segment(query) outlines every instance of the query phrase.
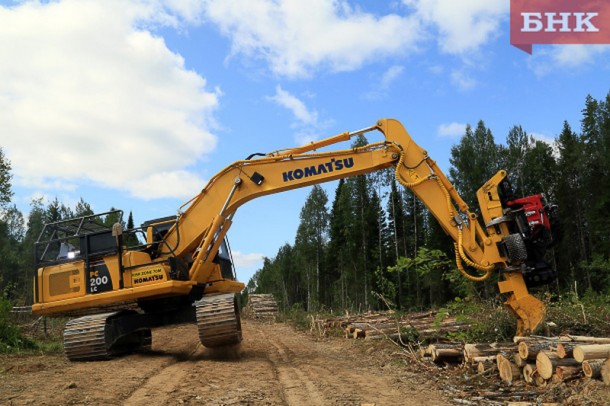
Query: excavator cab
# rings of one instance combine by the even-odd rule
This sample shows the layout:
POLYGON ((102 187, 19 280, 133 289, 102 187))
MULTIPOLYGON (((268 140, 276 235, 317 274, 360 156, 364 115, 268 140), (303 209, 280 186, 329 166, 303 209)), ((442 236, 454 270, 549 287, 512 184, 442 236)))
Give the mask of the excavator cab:
POLYGON ((222 241, 219 250, 214 261, 220 267, 220 271, 221 275, 224 279, 236 280, 236 275, 229 244, 226 238, 222 241))

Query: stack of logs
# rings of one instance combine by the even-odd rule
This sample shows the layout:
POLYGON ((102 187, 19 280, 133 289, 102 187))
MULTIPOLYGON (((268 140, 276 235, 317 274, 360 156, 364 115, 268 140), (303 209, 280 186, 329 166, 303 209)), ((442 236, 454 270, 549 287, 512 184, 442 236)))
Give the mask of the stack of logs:
POLYGON ((319 325, 311 330, 326 331, 339 329, 345 332, 345 338, 362 339, 372 339, 389 338, 396 339, 403 335, 416 335, 420 338, 443 336, 450 332, 456 332, 471 327, 468 323, 458 321, 453 317, 445 316, 439 318, 437 312, 429 312, 413 313, 397 318, 393 312, 364 313, 356 316, 347 316, 323 320, 312 320, 319 325))
POLYGON ((245 315, 256 319, 273 320, 278 314, 278 305, 272 294, 250 294, 248 297, 248 303, 244 310, 245 315))
POLYGON ((421 351, 421 355, 429 357, 435 363, 466 363, 474 366, 481 375, 496 370, 501 379, 507 383, 522 380, 529 384, 544 387, 550 382, 557 383, 564 382, 584 377, 603 380, 606 385, 610 385, 610 338, 604 338, 570 335, 557 337, 516 337, 512 343, 476 344, 433 344, 421 351))

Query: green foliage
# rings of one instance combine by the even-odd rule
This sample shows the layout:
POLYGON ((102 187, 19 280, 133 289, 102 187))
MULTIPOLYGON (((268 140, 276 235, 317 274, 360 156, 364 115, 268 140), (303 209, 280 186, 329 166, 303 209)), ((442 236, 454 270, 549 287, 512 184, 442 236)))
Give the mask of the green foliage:
POLYGON ((398 278, 393 277, 393 274, 400 272, 393 267, 388 267, 388 269, 384 270, 380 268, 376 269, 374 274, 375 286, 376 286, 375 293, 380 296, 384 298, 387 304, 394 308, 397 306, 393 301, 397 296, 398 291, 396 282, 394 281, 398 278))
POLYGON ((0 353, 12 353, 37 348, 36 343, 23 335, 18 327, 11 319, 11 314, 12 304, 2 296, 0 296, 0 353))
POLYGON ((567 333, 575 335, 585 335, 601 337, 606 337, 610 336, 610 296, 608 292, 602 293, 597 293, 589 289, 581 298, 573 292, 566 294, 548 301, 546 321, 555 323, 556 327, 552 327, 551 334, 567 333))
POLYGON ((11 184, 12 174, 10 173, 11 167, 10 161, 6 158, 1 147, 0 148, 0 208, 6 204, 10 203, 13 193, 11 189, 11 184))
POLYGON ((301 330, 305 330, 309 329, 310 325, 310 317, 308 312, 303 308, 302 304, 297 303, 290 307, 287 311, 280 313, 279 320, 289 322, 297 328, 301 330))
POLYGON ((486 127, 483 121, 480 120, 474 132, 469 124, 466 128, 466 131, 459 144, 452 147, 450 162, 452 166, 449 171, 450 177, 456 188, 462 196, 465 202, 474 208, 477 201, 476 196, 476 191, 500 169, 500 148, 496 143, 493 135, 490 129, 486 127))
POLYGON ((483 342, 510 341, 514 335, 516 326, 515 319, 509 315, 502 305, 491 301, 483 301, 468 299, 455 298, 452 302, 447 303, 445 307, 440 310, 437 316, 439 324, 443 317, 450 316, 456 317, 458 321, 469 323, 472 327, 461 331, 447 333, 451 338, 465 342, 483 342))

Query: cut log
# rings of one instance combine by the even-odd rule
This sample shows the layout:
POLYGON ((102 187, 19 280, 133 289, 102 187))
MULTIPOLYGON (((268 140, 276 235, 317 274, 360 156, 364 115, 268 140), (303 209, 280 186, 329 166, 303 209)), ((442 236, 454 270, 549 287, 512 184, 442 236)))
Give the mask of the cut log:
POLYGON ((539 336, 517 336, 513 337, 513 342, 517 343, 524 342, 547 342, 551 343, 566 342, 580 342, 585 343, 606 344, 610 344, 610 337, 594 337, 588 336, 566 335, 551 337, 539 336))
POLYGON ((574 359, 580 362, 591 359, 601 359, 610 358, 610 344, 591 344, 589 345, 577 345, 573 351, 574 359))
POLYGON ((601 376, 604 383, 606 385, 610 386, 610 358, 606 360, 602 363, 601 370, 601 376))
POLYGON ((460 348, 435 348, 432 352, 431 357, 432 361, 437 363, 446 361, 447 362, 453 362, 451 363, 460 362, 463 360, 463 350, 460 348))
POLYGON ((504 361, 507 361, 507 358, 502 354, 497 354, 496 359, 496 365, 499 371, 501 370, 501 366, 504 361))
POLYGON ((495 356, 494 359, 486 362, 482 361, 478 362, 477 367, 477 372, 479 375, 486 374, 486 373, 496 371, 497 369, 495 362, 495 356))
POLYGON ((497 343, 485 344, 478 343, 474 344, 464 344, 464 359, 468 362, 473 362, 474 359, 478 357, 493 356, 499 353, 507 353, 515 351, 516 345, 512 343, 497 343))
POLYGON ((537 354, 536 360, 536 366, 538 373, 542 378, 546 380, 551 378, 555 370, 559 366, 579 366, 579 363, 573 359, 569 358, 560 359, 557 354, 549 351, 542 351, 537 354))
POLYGON ((573 340, 566 336, 555 337, 533 336, 515 336, 512 341, 516 343, 525 342, 545 342, 554 343, 562 341, 566 341, 568 342, 573 340))
POLYGON ((273 319, 277 316, 278 312, 278 306, 272 294, 250 294, 248 298, 248 303, 244 310, 244 314, 252 317, 258 319, 273 319))
POLYGON ((396 341, 402 338, 401 334, 397 333, 391 333, 387 334, 383 334, 375 335, 369 334, 365 335, 364 339, 367 340, 374 340, 389 339, 395 341, 396 341))
POLYGON ((393 328, 387 328, 379 329, 377 328, 363 329, 365 334, 363 335, 366 337, 370 336, 383 335, 390 334, 399 333, 399 330, 395 327, 393 328))
POLYGON ((474 364, 482 362, 485 363, 495 363, 496 359, 496 356, 494 355, 492 356, 480 356, 472 358, 469 362, 473 363, 474 364))
POLYGON ((520 369, 513 363, 507 359, 503 358, 500 364, 499 375, 502 380, 507 383, 511 383, 518 380, 522 377, 520 369))
POLYGON ((518 352, 515 352, 513 355, 512 359, 515 364, 516 365, 521 368, 524 368, 527 364, 527 360, 522 358, 521 357, 518 352))
POLYGON ((582 366, 558 366, 555 370, 554 376, 556 376, 559 382, 563 382, 574 379, 579 378, 582 374, 582 366))
POLYGON ((396 331, 400 328, 400 324, 390 323, 385 321, 380 323, 364 322, 356 322, 350 323, 350 328, 366 330, 373 329, 371 330, 377 329, 384 330, 388 329, 392 329, 396 331))
POLYGON ((581 342, 600 344, 610 344, 610 338, 606 337, 597 337, 581 336, 577 336, 569 335, 567 336, 563 336, 561 337, 566 337, 570 340, 568 341, 581 342))
POLYGON ((582 362, 582 370, 585 377, 593 379, 601 379, 601 368, 604 360, 586 360, 582 362))
POLYGON ((548 383, 548 380, 541 377, 539 373, 538 372, 533 375, 533 379, 534 383, 537 387, 546 387, 548 383))
POLYGON ((522 372, 525 382, 530 383, 530 384, 534 383, 534 375, 537 373, 535 364, 526 364, 523 368, 522 372))
POLYGON ((556 348, 556 352, 559 358, 573 358, 573 350, 576 346, 577 344, 575 343, 561 342, 557 344, 556 348))
POLYGON ((523 359, 532 361, 536 359, 536 357, 540 351, 548 351, 550 346, 549 342, 539 341, 529 342, 525 341, 521 341, 518 345, 518 350, 519 356, 523 359))

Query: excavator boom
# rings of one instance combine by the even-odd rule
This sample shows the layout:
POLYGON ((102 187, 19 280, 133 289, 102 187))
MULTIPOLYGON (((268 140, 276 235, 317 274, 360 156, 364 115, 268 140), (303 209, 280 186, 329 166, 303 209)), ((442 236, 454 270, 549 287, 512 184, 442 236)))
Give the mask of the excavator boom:
MULTIPOLYGON (((394 167, 396 179, 420 199, 455 243, 457 268, 469 279, 482 282, 495 271, 501 272, 500 292, 507 294, 506 306, 517 319, 517 335, 532 333, 544 317, 545 306, 527 291, 526 280, 533 280, 532 275, 549 275, 548 268, 538 248, 546 243, 548 223, 538 228, 532 216, 532 207, 539 211, 537 218, 547 218, 541 196, 537 195, 523 199, 514 199, 504 171, 499 172, 477 192, 483 226, 427 152, 415 143, 399 121, 383 118, 373 126, 353 132, 347 132, 300 147, 253 155, 247 159, 235 162, 216 174, 199 194, 182 206, 178 216, 146 222, 138 229, 122 230, 120 226, 99 227, 99 217, 93 216, 53 224, 43 230, 37 246, 36 302, 33 307, 34 313, 54 315, 87 314, 136 306, 127 313, 114 312, 74 324, 122 330, 121 320, 129 320, 130 326, 139 326, 113 341, 122 341, 125 335, 138 345, 146 345, 150 337, 149 327, 159 325, 158 319, 168 320, 167 324, 186 320, 198 323, 203 344, 218 345, 238 342, 241 338, 237 308, 232 296, 243 289, 243 284, 236 281, 225 236, 239 207, 252 199, 267 195, 394 167), (360 147, 323 152, 319 150, 373 131, 381 133, 385 140, 360 147), (219 323, 208 322, 216 317, 219 323)), ((87 347, 78 353, 87 354, 87 347)))

